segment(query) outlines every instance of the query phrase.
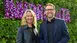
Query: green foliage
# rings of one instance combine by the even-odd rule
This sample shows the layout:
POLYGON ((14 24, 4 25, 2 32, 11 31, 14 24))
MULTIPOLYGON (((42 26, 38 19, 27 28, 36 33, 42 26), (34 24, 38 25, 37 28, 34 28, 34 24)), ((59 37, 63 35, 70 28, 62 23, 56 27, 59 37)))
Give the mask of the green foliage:
POLYGON ((0 41, 1 39, 3 43, 7 42, 12 43, 12 41, 15 42, 16 38, 17 28, 19 27, 20 21, 21 20, 8 20, 10 19, 6 20, 8 19, 2 19, 1 17, 0 22, 0 41), (4 41, 6 42, 3 42, 4 41))
POLYGON ((2 0, 0 0, 0 17, 3 17, 4 12, 3 14, 4 10, 3 4, 2 0))
MULTIPOLYGON (((30 0, 31 1, 27 0, 27 2, 32 2, 36 4, 41 3, 43 5, 44 5, 49 2, 54 4, 55 5, 57 10, 62 7, 66 8, 70 10, 71 18, 71 22, 69 23, 67 23, 68 29, 70 35, 70 39, 69 43, 77 43, 77 36, 76 38, 77 34, 77 9, 76 11, 77 7, 77 0, 32 0, 34 1, 30 0)), ((0 0, 0 43, 16 43, 16 38, 17 30, 20 25, 20 20, 15 20, 7 19, 3 19, 4 17, 3 18, 4 14, 4 9, 2 0, 0 0)), ((39 31, 39 26, 41 22, 42 21, 38 21, 38 29, 39 31)), ((22 0, 24 1, 26 0, 22 0)), ((14 1, 15 1, 16 0, 14 0, 14 1)))

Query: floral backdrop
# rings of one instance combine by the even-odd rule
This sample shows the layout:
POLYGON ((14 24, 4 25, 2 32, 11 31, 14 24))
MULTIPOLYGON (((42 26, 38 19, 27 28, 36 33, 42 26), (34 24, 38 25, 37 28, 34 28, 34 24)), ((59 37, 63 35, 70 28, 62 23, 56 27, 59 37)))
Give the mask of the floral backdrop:
MULTIPOLYGON (((37 19, 38 20, 46 20, 46 17, 44 13, 44 9, 43 5, 40 4, 36 5, 33 3, 29 3, 25 1, 25 2, 20 1, 16 1, 16 3, 15 5, 13 0, 8 1, 10 0, 5 0, 5 17, 8 18, 15 19, 13 18, 17 19, 21 19, 23 15, 26 10, 26 9, 30 8, 31 9, 36 13, 37 19)), ((57 19, 58 18, 64 19, 66 22, 70 22, 71 21, 70 18, 69 10, 64 8, 61 8, 60 10, 56 15, 57 19), (64 11, 68 10, 67 11, 67 12, 64 11), (60 12, 61 12, 61 13, 60 14, 60 12), (65 13, 66 13, 66 14, 65 15, 65 13), (61 15, 62 15, 62 16, 61 17, 61 15)))
POLYGON ((21 19, 23 15, 26 10, 26 9, 30 8, 36 13, 37 19, 38 20, 43 19, 43 15, 41 14, 43 14, 43 10, 44 10, 42 5, 40 4, 39 3, 37 7, 35 4, 26 2, 22 2, 16 1, 16 5, 14 5, 14 1, 12 0, 8 1, 10 0, 6 0, 5 3, 5 17, 12 18, 21 19))

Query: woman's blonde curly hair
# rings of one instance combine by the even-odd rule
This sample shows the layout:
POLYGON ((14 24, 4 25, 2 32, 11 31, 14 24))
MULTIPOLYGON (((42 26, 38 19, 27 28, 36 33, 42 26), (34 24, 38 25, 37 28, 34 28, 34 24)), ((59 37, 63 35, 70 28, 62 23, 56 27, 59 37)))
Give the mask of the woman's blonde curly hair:
POLYGON ((26 14, 27 12, 31 12, 33 17, 33 24, 35 27, 36 29, 37 27, 37 22, 36 15, 33 10, 29 9, 27 9, 24 13, 22 17, 21 24, 21 26, 27 25, 26 18, 26 14))

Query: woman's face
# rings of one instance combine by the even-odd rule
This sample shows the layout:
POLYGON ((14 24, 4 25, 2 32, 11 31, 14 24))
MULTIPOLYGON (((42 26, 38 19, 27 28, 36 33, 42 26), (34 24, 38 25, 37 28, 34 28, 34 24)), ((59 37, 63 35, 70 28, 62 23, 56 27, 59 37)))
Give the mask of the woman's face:
POLYGON ((26 21, 28 24, 32 24, 33 22, 33 16, 31 12, 27 12, 26 15, 26 21))

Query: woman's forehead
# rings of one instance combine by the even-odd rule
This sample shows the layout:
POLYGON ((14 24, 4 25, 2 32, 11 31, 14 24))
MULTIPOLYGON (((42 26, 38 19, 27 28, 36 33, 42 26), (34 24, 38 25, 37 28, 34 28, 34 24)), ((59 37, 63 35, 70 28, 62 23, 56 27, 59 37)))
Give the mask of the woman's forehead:
POLYGON ((32 16, 34 15, 30 12, 28 12, 27 11, 26 16, 32 16))
POLYGON ((29 15, 33 13, 29 12, 26 12, 26 14, 30 14, 29 15))
POLYGON ((26 13, 31 13, 31 11, 27 11, 26 13))

